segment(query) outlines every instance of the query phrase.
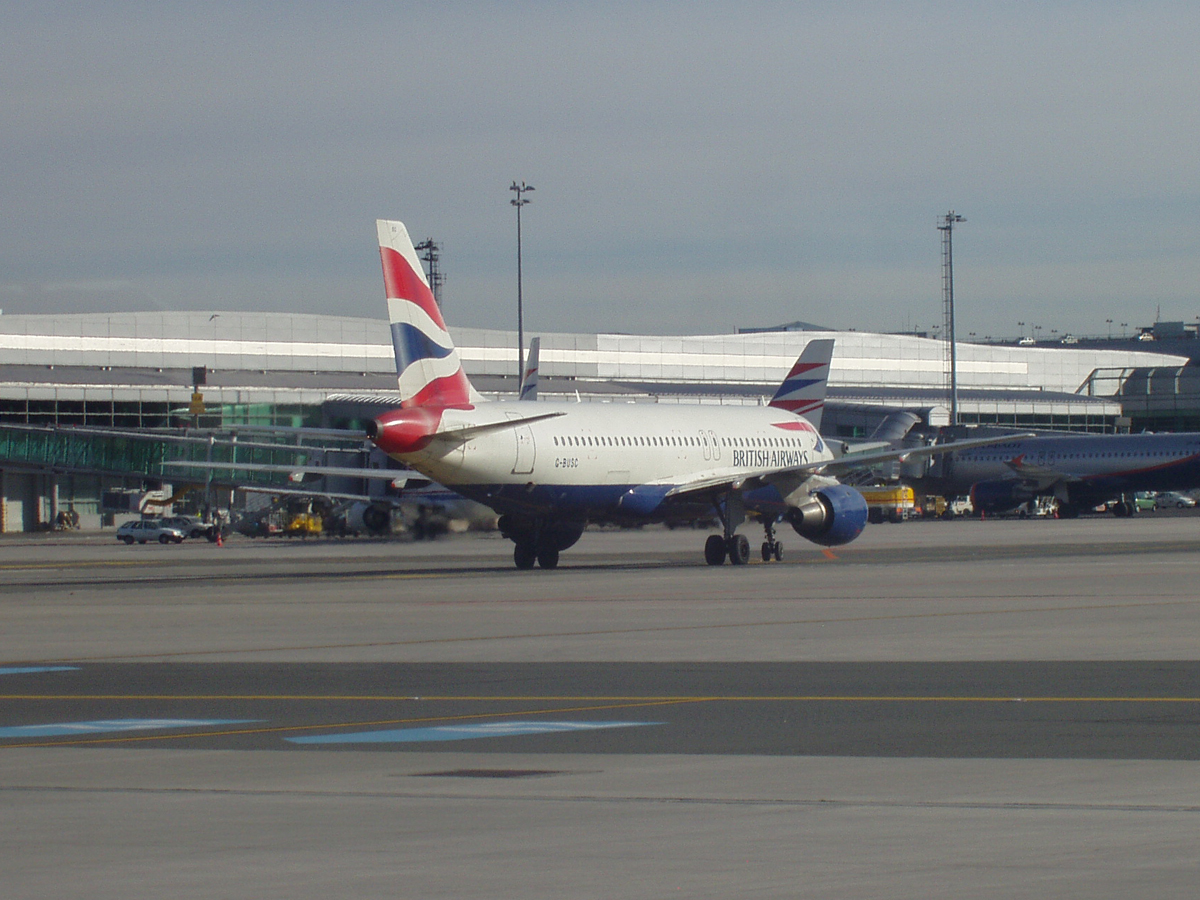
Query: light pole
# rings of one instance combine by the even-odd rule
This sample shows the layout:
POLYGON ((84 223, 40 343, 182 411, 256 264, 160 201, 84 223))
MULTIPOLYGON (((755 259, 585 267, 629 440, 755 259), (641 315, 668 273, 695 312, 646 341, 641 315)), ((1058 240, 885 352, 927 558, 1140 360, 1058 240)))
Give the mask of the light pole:
POLYGON ((1113 319, 1107 318, 1105 321, 1108 327, 1108 340, 1112 341, 1112 331, 1113 319))
POLYGON ((950 412, 950 423, 953 427, 958 424, 957 371, 953 289, 952 231, 955 224, 965 222, 965 218, 951 210, 940 218, 937 228, 943 232, 943 262, 945 323, 946 357, 948 365, 950 412))
POLYGON ((519 183, 514 180, 509 189, 517 195, 509 202, 516 207, 517 215, 517 254, 518 298, 517 310, 518 314, 518 364, 517 377, 518 391, 524 372, 524 363, 523 352, 524 348, 523 331, 522 266, 521 208, 532 201, 522 195, 535 189, 523 181, 519 183))

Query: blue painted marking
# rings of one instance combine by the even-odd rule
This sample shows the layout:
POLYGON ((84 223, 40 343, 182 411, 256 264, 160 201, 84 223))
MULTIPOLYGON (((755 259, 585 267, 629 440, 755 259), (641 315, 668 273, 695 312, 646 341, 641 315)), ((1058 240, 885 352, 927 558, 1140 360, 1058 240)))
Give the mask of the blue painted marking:
POLYGON ((25 674, 65 671, 77 671, 81 667, 73 666, 14 666, 10 667, 0 667, 0 675, 25 674))
POLYGON ((304 737, 286 738, 289 742, 304 744, 423 742, 463 740, 536 734, 557 733, 664 724, 659 722, 609 721, 503 721, 495 722, 337 734, 316 735, 304 737))
POLYGON ((124 720, 101 720, 40 725, 17 726, 0 728, 0 738, 20 738, 90 734, 145 730, 198 727, 256 722, 261 720, 198 719, 126 719, 124 720))

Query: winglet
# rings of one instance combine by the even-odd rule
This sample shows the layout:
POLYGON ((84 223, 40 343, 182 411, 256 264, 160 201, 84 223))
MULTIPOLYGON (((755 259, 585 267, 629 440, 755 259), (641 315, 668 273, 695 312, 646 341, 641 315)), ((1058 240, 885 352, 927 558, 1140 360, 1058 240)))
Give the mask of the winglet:
POLYGON ((377 220, 377 228, 392 338, 396 361, 402 408, 425 407, 469 408, 480 399, 471 386, 433 296, 406 228, 399 221, 377 220))
POLYGON ((835 342, 831 339, 818 339, 809 341, 768 405, 804 416, 815 428, 819 430, 825 399, 830 363, 835 342))

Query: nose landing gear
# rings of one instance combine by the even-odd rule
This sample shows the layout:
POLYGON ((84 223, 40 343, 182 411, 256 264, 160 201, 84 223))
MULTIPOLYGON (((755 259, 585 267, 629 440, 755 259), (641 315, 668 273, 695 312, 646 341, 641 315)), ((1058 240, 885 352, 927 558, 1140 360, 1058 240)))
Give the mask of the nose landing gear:
POLYGON ((775 538, 773 521, 764 522, 765 539, 761 546, 761 557, 764 562, 768 562, 772 560, 778 561, 782 561, 783 549, 782 544, 775 538))

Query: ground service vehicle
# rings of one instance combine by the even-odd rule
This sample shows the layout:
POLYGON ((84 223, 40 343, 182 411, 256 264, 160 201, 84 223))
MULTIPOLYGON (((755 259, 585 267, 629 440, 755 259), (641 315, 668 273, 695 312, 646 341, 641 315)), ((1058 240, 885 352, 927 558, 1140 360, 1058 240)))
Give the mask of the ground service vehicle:
POLYGON ((916 514, 915 494, 911 487, 903 486, 886 487, 858 488, 868 505, 868 521, 872 523, 892 522, 899 523, 916 514))

